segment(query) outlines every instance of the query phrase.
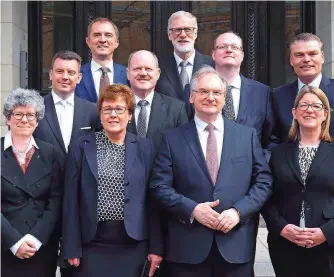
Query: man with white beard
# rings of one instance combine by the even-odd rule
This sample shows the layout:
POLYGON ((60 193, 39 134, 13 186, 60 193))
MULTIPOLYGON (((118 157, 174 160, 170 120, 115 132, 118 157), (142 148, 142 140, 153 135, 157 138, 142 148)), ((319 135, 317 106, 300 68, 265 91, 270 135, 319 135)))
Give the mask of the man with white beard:
POLYGON ((193 118, 194 112, 192 105, 189 102, 189 83, 192 76, 201 66, 205 64, 214 67, 214 63, 211 57, 200 53, 194 48, 195 41, 197 37, 198 26, 196 17, 189 12, 181 11, 177 11, 169 17, 167 31, 169 40, 172 42, 174 49, 174 54, 163 57, 159 57, 159 63, 161 70, 161 74, 157 84, 156 90, 163 94, 177 98, 185 102, 189 119, 193 118))

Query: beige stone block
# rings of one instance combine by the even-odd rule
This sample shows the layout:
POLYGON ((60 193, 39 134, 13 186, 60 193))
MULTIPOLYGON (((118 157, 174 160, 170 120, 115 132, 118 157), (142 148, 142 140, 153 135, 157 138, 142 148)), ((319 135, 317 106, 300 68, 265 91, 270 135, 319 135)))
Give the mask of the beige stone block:
POLYGON ((1 65, 1 91, 11 91, 16 88, 20 86, 19 79, 20 79, 19 74, 19 69, 17 66, 11 65, 1 65))
MULTIPOLYGON (((0 116, 1 118, 0 123, 2 128, 3 126, 6 131, 7 129, 7 128, 5 124, 5 118, 2 113, 3 111, 3 105, 5 101, 6 98, 10 92, 11 91, 1 91, 1 98, 0 96, 1 102, 1 116, 0 116)), ((1 129, 1 135, 2 137, 4 133, 2 132, 3 130, 1 129)))
POLYGON ((1 4, 1 22, 4 23, 4 22, 8 23, 12 23, 13 21, 12 10, 13 2, 11 1, 1 1, 0 6, 1 4))
POLYGON ((27 1, 13 1, 12 4, 12 22, 19 28, 25 32, 29 31, 28 30, 27 11, 27 1))
POLYGON ((329 1, 316 1, 315 5, 317 6, 315 7, 316 13, 316 31, 320 28, 327 24, 331 21, 331 17, 332 3, 329 1))
POLYGON ((18 66, 19 68, 20 64, 20 51, 27 51, 28 47, 28 37, 26 33, 15 25, 13 25, 12 28, 12 37, 14 42, 12 46, 12 64, 18 66))
POLYGON ((1 64, 4 64, 9 65, 13 63, 13 26, 15 26, 11 23, 1 23, 0 28, 1 26, 1 64))

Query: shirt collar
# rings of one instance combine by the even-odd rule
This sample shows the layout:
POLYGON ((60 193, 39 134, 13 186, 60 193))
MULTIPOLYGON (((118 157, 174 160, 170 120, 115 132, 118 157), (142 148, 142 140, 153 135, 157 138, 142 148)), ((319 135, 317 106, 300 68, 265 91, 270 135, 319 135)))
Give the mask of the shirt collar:
MULTIPOLYGON (((184 59, 182 59, 177 55, 175 51, 174 52, 174 56, 176 61, 177 67, 178 67, 183 60, 184 59)), ((193 53, 187 60, 189 64, 194 65, 195 54, 195 50, 193 53)))
POLYGON ((72 93, 71 94, 66 100, 64 100, 58 95, 53 91, 51 92, 52 94, 53 100, 55 105, 59 104, 59 103, 64 101, 69 104, 73 106, 74 106, 74 92, 72 93))
MULTIPOLYGON (((99 71, 102 66, 92 59, 91 62, 91 71, 94 72, 99 71)), ((113 73, 113 60, 112 60, 104 67, 107 67, 111 73, 112 71, 113 73)))
MULTIPOLYGON (((203 132, 207 126, 208 124, 195 115, 194 117, 195 125, 196 123, 196 128, 201 132, 203 132)), ((214 123, 213 124, 215 128, 216 129, 220 132, 223 133, 224 131, 224 121, 222 116, 218 116, 218 117, 214 123)))
MULTIPOLYGON (((312 82, 308 84, 308 86, 312 86, 318 88, 319 88, 322 78, 322 74, 320 73, 312 82)), ((304 85, 305 87, 305 85, 298 77, 298 90, 299 92, 304 85)))
MULTIPOLYGON (((13 147, 12 138, 11 132, 9 132, 11 131, 7 132, 4 138, 4 151, 10 147, 13 147)), ((32 135, 28 146, 26 152, 28 152, 32 147, 33 146, 37 148, 37 149, 39 148, 36 143, 33 137, 32 135)))
POLYGON ((241 78, 239 74, 234 78, 234 79, 229 85, 233 87, 234 88, 236 88, 240 90, 241 88, 241 78))
POLYGON ((154 95, 154 91, 150 93, 145 97, 147 98, 143 99, 142 99, 138 97, 138 96, 134 94, 135 98, 135 101, 137 107, 139 101, 141 100, 145 100, 149 102, 149 106, 153 105, 152 104, 153 99, 154 95))

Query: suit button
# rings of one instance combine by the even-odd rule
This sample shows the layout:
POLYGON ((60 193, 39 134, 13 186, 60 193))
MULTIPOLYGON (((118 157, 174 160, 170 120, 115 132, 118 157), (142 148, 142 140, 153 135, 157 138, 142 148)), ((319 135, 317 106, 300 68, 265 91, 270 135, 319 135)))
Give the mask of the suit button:
POLYGON ((29 198, 29 202, 32 203, 33 203, 33 198, 29 198))
POLYGON ((36 183, 36 187, 40 187, 40 184, 38 183, 36 183))
POLYGON ((305 193, 306 191, 306 189, 303 189, 302 192, 305 193))
POLYGON ((126 181, 124 185, 127 186, 129 185, 129 181, 126 181))

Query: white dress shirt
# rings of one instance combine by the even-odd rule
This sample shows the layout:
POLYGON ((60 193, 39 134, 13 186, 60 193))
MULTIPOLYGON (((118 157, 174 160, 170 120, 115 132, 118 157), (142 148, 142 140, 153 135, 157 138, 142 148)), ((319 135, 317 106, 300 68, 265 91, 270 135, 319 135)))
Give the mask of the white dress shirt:
MULTIPOLYGON (((15 147, 12 142, 12 138, 10 130, 9 132, 7 132, 4 138, 4 151, 10 147, 12 147, 12 148, 16 155, 19 161, 20 165, 25 164, 25 160, 27 152, 34 146, 34 147, 38 149, 39 148, 34 139, 31 135, 31 138, 27 148, 24 153, 20 153, 15 147)), ((27 234, 24 236, 10 248, 11 252, 15 255, 22 243, 25 239, 30 239, 33 243, 37 251, 39 250, 42 244, 37 238, 29 234, 27 234)))
MULTIPOLYGON (((186 67, 186 71, 190 82, 193 72, 194 63, 195 55, 195 50, 192 55, 186 60, 188 63, 186 67)), ((181 68, 180 64, 183 60, 174 52, 174 55, 178 70, 179 75, 180 74, 182 67, 181 68)))
POLYGON ((231 90, 233 101, 235 116, 235 118, 237 118, 239 109, 240 102, 241 84, 241 78, 239 74, 238 74, 233 81, 229 84, 227 84, 234 87, 231 90))
MULTIPOLYGON (((322 74, 320 73, 312 82, 308 84, 308 86, 312 86, 318 88, 319 88, 322 78, 322 74)), ((298 77, 298 93, 301 89, 304 85, 305 85, 298 77)))
MULTIPOLYGON (((222 116, 218 116, 217 120, 213 123, 214 127, 214 133, 216 137, 217 145, 218 165, 218 169, 221 161, 221 156, 223 147, 224 127, 224 123, 223 118, 222 116)), ((206 159, 207 143, 209 132, 204 128, 206 128, 208 124, 200 119, 195 115, 194 118, 195 123, 199 139, 201 146, 205 159, 206 159)))
POLYGON ((64 143, 67 152, 69 143, 70 143, 73 125, 74 109, 74 93, 73 93, 65 100, 64 100, 57 95, 57 94, 52 91, 52 95, 55 106, 57 116, 64 143))
POLYGON ((135 119, 136 125, 137 127, 137 121, 141 107, 137 105, 140 100, 144 100, 148 101, 149 104, 145 106, 145 108, 147 112, 146 131, 147 129, 148 131, 148 127, 151 110, 153 98, 154 96, 154 91, 153 91, 147 95, 145 99, 142 99, 137 96, 138 95, 134 95, 135 97, 135 104, 136 104, 134 112, 135 119))
MULTIPOLYGON (((93 78, 95 88, 97 95, 98 97, 99 95, 100 85, 100 81, 102 74, 101 68, 102 66, 92 59, 91 62, 91 70, 93 78)), ((110 61, 106 66, 109 70, 108 75, 110 83, 111 84, 113 84, 114 76, 113 61, 110 61)))

